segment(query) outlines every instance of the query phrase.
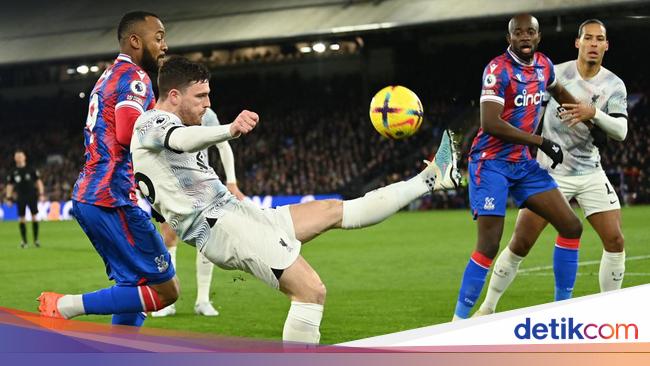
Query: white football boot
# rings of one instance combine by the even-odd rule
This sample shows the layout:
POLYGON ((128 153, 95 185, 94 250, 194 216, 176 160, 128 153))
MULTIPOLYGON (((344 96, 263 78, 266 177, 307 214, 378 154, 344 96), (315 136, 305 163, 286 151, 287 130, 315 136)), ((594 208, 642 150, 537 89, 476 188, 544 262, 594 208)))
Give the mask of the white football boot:
POLYGON ((201 302, 195 304, 194 310, 197 315, 210 316, 218 316, 219 312, 214 308, 211 302, 201 302))
POLYGON ((175 304, 172 304, 160 310, 153 312, 151 312, 151 316, 154 317, 163 317, 172 316, 176 314, 176 311, 175 304))

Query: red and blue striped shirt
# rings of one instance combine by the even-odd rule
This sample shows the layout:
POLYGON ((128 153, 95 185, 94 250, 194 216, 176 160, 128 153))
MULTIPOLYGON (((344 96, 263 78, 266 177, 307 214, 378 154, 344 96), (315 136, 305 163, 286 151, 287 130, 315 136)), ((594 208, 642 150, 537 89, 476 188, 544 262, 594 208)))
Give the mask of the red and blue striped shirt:
POLYGON ((120 54, 112 65, 105 70, 95 85, 90 96, 89 108, 84 133, 85 155, 85 164, 75 184, 72 196, 75 201, 106 207, 117 207, 136 203, 135 187, 131 158, 129 147, 119 144, 116 137, 116 123, 115 112, 121 108, 131 108, 141 113, 152 108, 155 104, 155 99, 150 78, 140 67, 134 64, 128 55, 120 54))
MULTIPOLYGON (((505 53, 493 59, 486 67, 483 74, 483 84, 480 102, 489 101, 499 103, 504 106, 501 118, 513 126, 527 133, 534 133, 540 120, 543 96, 547 89, 555 85, 555 78, 554 67, 550 59, 540 52, 534 54, 532 62, 527 63, 516 56, 509 48, 505 53)), ((480 128, 473 142, 470 153, 470 161, 487 160, 502 160, 516 162, 532 159, 528 146, 503 141, 486 133, 480 128)))

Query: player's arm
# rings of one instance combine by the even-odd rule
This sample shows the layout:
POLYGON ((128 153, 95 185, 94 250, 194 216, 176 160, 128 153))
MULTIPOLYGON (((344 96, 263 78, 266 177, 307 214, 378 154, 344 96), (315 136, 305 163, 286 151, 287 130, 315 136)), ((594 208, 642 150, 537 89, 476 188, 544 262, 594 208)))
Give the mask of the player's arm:
POLYGON ((123 107, 115 110, 115 119, 116 135, 116 139, 118 143, 124 146, 129 146, 130 144, 134 125, 137 119, 143 112, 133 107, 123 107))
POLYGON ((561 83, 556 82, 551 88, 550 86, 548 90, 551 95, 563 108, 559 115, 565 123, 567 123, 570 128, 581 122, 591 129, 594 125, 592 120, 597 112, 597 108, 588 103, 580 102, 575 99, 561 83))
POLYGON ((238 137, 242 134, 246 134, 254 129, 259 119, 257 114, 251 111, 243 110, 232 123, 225 125, 205 127, 203 126, 190 126, 186 127, 176 126, 168 129, 165 139, 165 147, 176 151, 189 152, 197 152, 205 149, 212 145, 238 137))
POLYGON ((226 186, 231 193, 239 200, 243 200, 245 196, 240 190, 237 184, 236 176, 235 172, 234 155, 230 144, 226 141, 215 144, 219 152, 221 162, 225 172, 226 178, 226 186))
POLYGON ((7 182, 5 190, 5 201, 10 202, 14 201, 13 200, 13 196, 14 188, 12 183, 8 182, 7 182))
POLYGON ((495 137, 507 142, 525 145, 533 145, 538 146, 542 144, 542 137, 537 135, 533 135, 525 132, 513 126, 501 118, 501 115, 503 111, 503 105, 497 102, 489 101, 484 101, 480 103, 480 121, 483 131, 495 137))
POLYGON ((119 144, 129 147, 133 133, 134 126, 137 119, 147 109, 153 98, 152 86, 148 78, 142 78, 137 69, 133 68, 123 74, 120 78, 117 98, 115 108, 115 127, 116 139, 119 144))
POLYGON ((44 197, 44 186, 43 182, 40 178, 38 179, 37 179, 35 183, 38 193, 39 197, 44 197))
MULTIPOLYGON (((627 94, 624 84, 621 83, 618 87, 616 92, 612 94, 608 100, 607 109, 609 113, 606 113, 599 109, 592 107, 595 111, 594 115, 591 119, 591 123, 598 127, 610 137, 618 141, 623 141, 627 134, 628 129, 627 122, 627 94)), ((578 114, 582 106, 574 104, 562 104, 565 109, 564 114, 573 118, 568 122, 570 126, 579 122, 573 115, 578 114)))

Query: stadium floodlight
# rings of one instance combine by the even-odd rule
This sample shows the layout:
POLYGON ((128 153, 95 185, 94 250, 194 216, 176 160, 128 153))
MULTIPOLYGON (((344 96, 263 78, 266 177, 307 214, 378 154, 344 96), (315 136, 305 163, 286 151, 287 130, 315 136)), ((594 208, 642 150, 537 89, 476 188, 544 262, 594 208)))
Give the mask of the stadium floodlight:
POLYGON ((76 70, 72 68, 68 68, 67 70, 67 74, 70 75, 75 74, 76 72, 76 70))
POLYGON ((315 52, 320 53, 324 52, 326 49, 325 43, 319 42, 312 45, 312 48, 315 52))
POLYGON ((90 71, 94 73, 94 72, 98 72, 99 70, 99 66, 95 65, 94 65, 90 67, 90 71))
POLYGON ((363 31, 382 29, 392 28, 398 25, 398 23, 392 22, 385 22, 381 23, 376 23, 337 27, 331 28, 331 33, 353 33, 363 31))
POLYGON ((80 92, 79 94, 79 98, 81 99, 85 98, 86 94, 84 92, 80 92))
POLYGON ((77 67, 76 70, 79 74, 87 74, 89 71, 89 67, 86 65, 81 65, 77 67))
POLYGON ((311 47, 307 46, 302 46, 304 47, 300 47, 300 49, 299 49, 301 53, 310 53, 312 51, 311 47))

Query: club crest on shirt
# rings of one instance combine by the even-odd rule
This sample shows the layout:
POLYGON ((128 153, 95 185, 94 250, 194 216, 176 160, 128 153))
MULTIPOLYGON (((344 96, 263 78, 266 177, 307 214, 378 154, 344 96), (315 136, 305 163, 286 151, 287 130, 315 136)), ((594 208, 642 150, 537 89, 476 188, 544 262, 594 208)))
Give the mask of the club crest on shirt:
POLYGON ((543 80, 544 82, 545 78, 543 71, 544 70, 538 69, 536 70, 537 74, 538 81, 542 82, 543 80))
POLYGON ((160 256, 154 258, 154 262, 156 263, 157 269, 160 273, 164 272, 168 269, 169 265, 169 263, 165 260, 165 256, 164 255, 160 255, 160 256))

